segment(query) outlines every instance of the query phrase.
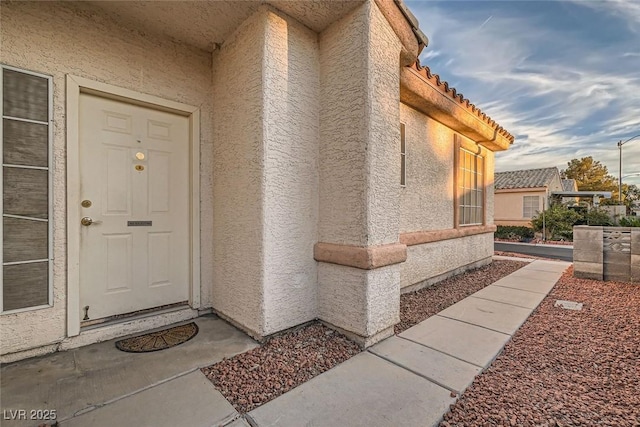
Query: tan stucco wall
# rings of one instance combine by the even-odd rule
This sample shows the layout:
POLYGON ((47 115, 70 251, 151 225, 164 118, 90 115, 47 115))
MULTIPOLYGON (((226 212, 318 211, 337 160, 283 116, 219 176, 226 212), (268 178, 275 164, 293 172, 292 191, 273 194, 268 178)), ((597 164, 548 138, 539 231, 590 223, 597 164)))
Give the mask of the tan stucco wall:
POLYGON ((313 247, 317 240, 318 205, 319 71, 319 56, 318 35, 285 15, 268 10, 266 14, 267 28, 264 62, 264 96, 267 101, 264 109, 265 185, 265 240, 264 315, 265 319, 264 334, 270 334, 313 319, 317 317, 317 263, 313 257, 313 247))
MULTIPOLYGON (((453 199, 454 177, 454 138, 455 132, 443 124, 404 104, 400 104, 400 121, 405 124, 406 168, 406 186, 400 189, 400 233, 417 231, 450 229, 454 227, 454 203, 453 199)), ((487 225, 492 223, 494 207, 493 195, 494 165, 494 152, 485 149, 486 176, 487 225)), ((475 144, 470 139, 460 136, 461 140, 468 144, 475 144)), ((399 160, 399 148, 397 157, 399 160)))
POLYGON ((546 196, 546 191, 519 191, 517 192, 496 192, 495 196, 495 224, 500 225, 527 226, 531 226, 530 222, 531 218, 523 218, 523 196, 539 196, 539 210, 543 210, 543 200, 546 196))
MULTIPOLYGON (((365 247, 398 242, 399 232, 399 185, 400 165, 398 161, 399 127, 399 59, 401 47, 399 40, 374 2, 367 2, 344 18, 333 24, 320 35, 320 182, 319 193, 320 203, 318 241, 325 243, 344 244, 365 247)), ((393 265, 375 270, 361 270, 351 267, 320 263, 318 278, 319 311, 321 319, 361 337, 370 337, 383 331, 387 333, 397 320, 399 307, 399 265, 393 265)))
POLYGON ((318 128, 319 52, 317 34, 272 8, 263 5, 228 40, 214 57, 214 156, 216 160, 213 178, 214 198, 214 264, 213 297, 214 309, 255 335, 264 336, 317 317, 316 287, 317 283, 317 264, 313 257, 313 246, 317 238, 318 204, 318 128))
POLYGON ((400 233, 422 230, 432 230, 449 229, 454 227, 454 205, 453 201, 454 179, 453 169, 454 157, 454 133, 451 129, 404 104, 400 104, 400 121, 405 124, 406 170, 406 186, 400 190, 401 209, 400 222, 400 233))
POLYGON ((490 258, 493 254, 493 233, 486 233, 477 235, 408 247, 407 254, 407 260, 402 266, 401 287, 404 288, 447 273, 465 266, 490 258))
MULTIPOLYGON (((52 308, 0 316, 0 335, 3 354, 61 341, 66 334, 66 180, 65 75, 68 73, 176 101, 201 107, 202 112, 200 149, 201 153, 201 228, 203 236, 212 235, 212 206, 211 179, 213 164, 211 144, 212 140, 211 54, 167 40, 149 38, 133 29, 122 27, 116 22, 99 15, 78 11, 70 3, 36 2, 2 3, 0 14, 0 61, 5 64, 52 75, 54 87, 53 186, 54 270, 54 304, 52 308)), ((212 242, 203 238, 201 249, 202 260, 212 259, 212 242)), ((213 265, 202 262, 202 283, 211 283, 213 265)), ((211 306, 211 298, 207 287, 200 297, 204 306, 211 306)))
POLYGON ((263 229, 263 176, 264 162, 263 139, 263 77, 261 69, 263 58, 266 22, 264 14, 256 13, 246 20, 214 55, 213 92, 210 96, 214 107, 214 158, 217 165, 213 172, 214 219, 212 236, 214 244, 213 263, 215 267, 212 288, 213 307, 222 314, 229 317, 256 334, 262 331, 264 323, 262 315, 264 252, 263 229), (247 58, 252 58, 251 64, 247 64, 247 58))
MULTIPOLYGON (((446 230, 454 228, 454 131, 422 113, 404 104, 400 104, 400 121, 405 124, 405 143, 407 155, 407 163, 406 186, 400 190, 400 233, 435 230, 446 230)), ((493 235, 489 233, 407 247, 407 261, 401 265, 401 287, 406 287, 483 260, 493 254, 493 235)), ((492 224, 494 211, 493 186, 494 174, 494 153, 486 149, 485 161, 486 181, 486 224, 492 224)), ((466 144, 474 144, 471 140, 461 137, 466 144)))

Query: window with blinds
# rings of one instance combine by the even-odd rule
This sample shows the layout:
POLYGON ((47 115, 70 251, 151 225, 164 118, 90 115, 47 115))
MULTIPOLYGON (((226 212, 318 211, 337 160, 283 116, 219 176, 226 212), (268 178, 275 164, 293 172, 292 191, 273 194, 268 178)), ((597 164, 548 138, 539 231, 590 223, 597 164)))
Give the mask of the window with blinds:
POLYGON ((458 191, 458 225, 462 226, 467 225, 480 225, 484 223, 484 158, 460 147, 458 154, 458 175, 457 179, 458 191))
POLYGON ((51 304, 51 230, 50 226, 51 210, 49 197, 51 182, 51 157, 50 148, 52 132, 51 120, 52 82, 51 77, 6 66, 1 66, 2 108, 2 121, 0 145, 3 157, 2 186, 3 193, 1 210, 3 215, 2 232, 2 266, 1 307, 3 312, 43 307, 51 304))
POLYGON ((523 218, 529 219, 534 217, 539 211, 539 196, 523 196, 523 218))

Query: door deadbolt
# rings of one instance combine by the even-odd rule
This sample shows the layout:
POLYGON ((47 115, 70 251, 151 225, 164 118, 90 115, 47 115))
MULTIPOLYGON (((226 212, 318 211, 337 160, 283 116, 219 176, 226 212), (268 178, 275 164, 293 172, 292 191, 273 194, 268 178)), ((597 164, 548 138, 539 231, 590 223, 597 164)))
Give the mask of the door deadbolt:
POLYGON ((81 202, 81 206, 85 208, 88 208, 92 206, 92 202, 89 200, 84 200, 81 202))

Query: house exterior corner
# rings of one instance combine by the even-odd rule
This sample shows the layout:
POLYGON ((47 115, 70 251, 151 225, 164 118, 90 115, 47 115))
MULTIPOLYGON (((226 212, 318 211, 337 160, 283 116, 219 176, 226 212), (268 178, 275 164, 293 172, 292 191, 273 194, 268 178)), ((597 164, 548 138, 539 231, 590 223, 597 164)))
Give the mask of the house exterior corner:
POLYGON ((223 2, 176 3, 146 10, 133 3, 12 2, 2 5, 0 37, 4 100, 2 146, 4 154, 18 160, 5 166, 3 217, 3 304, 0 316, 0 357, 5 362, 110 339, 214 312, 257 339, 318 319, 366 347, 392 334, 399 317, 400 294, 464 270, 489 263, 493 252, 494 212, 494 152, 508 148, 514 137, 414 61, 424 42, 395 2, 378 0, 341 3, 319 17, 293 2, 242 2, 242 8, 227 9, 223 2), (156 27, 147 12, 158 18, 180 14, 191 17, 191 26, 156 27), (38 189, 23 204, 18 196, 24 186, 38 189), (15 134, 26 124, 40 126, 38 133, 15 134), (51 100, 46 106, 26 95, 34 91, 51 100), (215 26, 201 17, 216 16, 215 26), (43 119, 31 115, 47 111, 43 119))

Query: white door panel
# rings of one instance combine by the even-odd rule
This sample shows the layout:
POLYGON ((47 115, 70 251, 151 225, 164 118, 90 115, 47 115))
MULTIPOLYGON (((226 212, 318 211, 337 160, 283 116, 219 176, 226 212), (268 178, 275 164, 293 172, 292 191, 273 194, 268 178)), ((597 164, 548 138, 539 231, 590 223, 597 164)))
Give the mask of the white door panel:
MULTIPOLYGON (((92 225, 70 224, 81 228, 80 285, 81 308, 89 305, 88 316, 92 320, 188 300, 189 284, 189 129, 188 118, 92 95, 80 94, 80 156, 81 200, 91 200, 91 207, 80 207, 80 217, 90 217, 93 221, 92 225)), ((81 320, 85 313, 81 310, 81 320)))

